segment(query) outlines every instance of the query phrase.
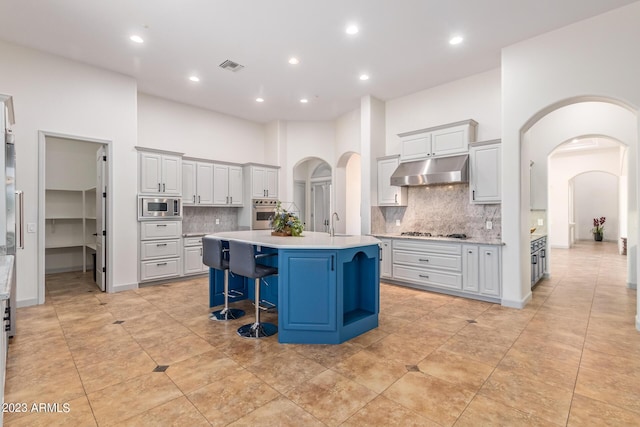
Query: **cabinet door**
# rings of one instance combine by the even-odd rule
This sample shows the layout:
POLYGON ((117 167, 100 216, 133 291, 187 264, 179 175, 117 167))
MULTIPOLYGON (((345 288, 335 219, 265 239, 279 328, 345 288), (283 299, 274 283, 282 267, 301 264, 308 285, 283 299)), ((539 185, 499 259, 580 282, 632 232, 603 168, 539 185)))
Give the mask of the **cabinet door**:
POLYGON ((225 205, 229 202, 228 198, 229 176, 229 166, 216 164, 214 167, 213 190, 213 203, 216 205, 225 205))
POLYGON ((151 153, 140 153, 139 156, 140 164, 139 171, 140 175, 139 177, 140 193, 160 193, 162 190, 161 178, 162 158, 161 154, 151 153))
POLYGON ((480 258, 480 293, 485 295, 494 296, 501 296, 500 261, 500 248, 493 246, 479 246, 480 258))
POLYGON ((266 197, 266 188, 265 186, 266 172, 265 168, 257 167, 251 167, 251 178, 252 198, 262 198, 266 197))
POLYGON ((243 206, 243 174, 242 167, 238 166, 228 166, 228 173, 229 183, 228 187, 229 203, 234 206, 243 206))
POLYGON ((181 167, 181 158, 177 156, 163 155, 162 158, 162 192, 168 194, 181 194, 182 189, 181 178, 182 180, 181 167))
POLYGON ((378 196, 378 205, 383 206, 406 206, 407 202, 406 189, 396 186, 392 186, 390 183, 390 177, 396 169, 399 163, 399 158, 393 158, 391 159, 382 159, 378 161, 378 188, 377 192, 378 196))
POLYGON ((201 205, 209 205, 213 204, 214 195, 214 191, 213 187, 214 183, 213 173, 214 165, 210 163, 202 162, 198 162, 196 166, 197 174, 196 180, 197 196, 197 203, 201 205))
POLYGON ((196 161, 182 161, 182 197, 183 205, 192 205, 196 203, 196 161))
POLYGON ((499 144, 475 147, 472 147, 470 151, 470 177, 471 183, 470 187, 471 191, 470 197, 472 203, 501 203, 501 148, 499 144))
POLYGON ((382 257, 380 265, 380 276, 384 278, 392 278, 392 245, 390 239, 381 239, 381 255, 382 257))
POLYGON ((460 153, 464 153, 468 152, 469 134, 469 125, 462 125, 449 128, 432 131, 431 136, 431 156, 445 156, 460 153))
POLYGON ((266 196, 269 198, 278 198, 278 169, 265 169, 265 182, 266 196))
POLYGON ((280 290, 279 301, 286 301, 286 304, 279 303, 279 316, 282 316, 282 327, 287 330, 330 331, 337 331, 337 256, 335 251, 309 250, 280 251, 279 258, 279 263, 282 267, 279 271, 280 290))
POLYGON ((473 292, 479 292, 479 261, 478 246, 463 245, 462 251, 463 269, 463 290, 473 292))
POLYGON ((184 275, 188 274, 201 273, 204 269, 202 262, 202 247, 197 246, 193 247, 184 247, 184 259, 183 263, 184 267, 184 275))
POLYGON ((426 133, 424 134, 420 134, 403 137, 401 144, 401 156, 402 160, 421 159, 430 156, 431 150, 431 133, 426 133))

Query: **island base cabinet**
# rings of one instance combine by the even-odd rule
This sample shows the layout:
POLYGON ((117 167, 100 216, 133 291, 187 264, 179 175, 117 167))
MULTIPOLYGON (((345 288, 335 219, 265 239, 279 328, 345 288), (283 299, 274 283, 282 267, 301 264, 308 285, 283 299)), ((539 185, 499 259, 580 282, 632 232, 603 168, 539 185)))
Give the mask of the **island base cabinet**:
POLYGON ((379 249, 378 244, 364 247, 335 250, 282 250, 279 254, 279 320, 278 341, 283 343, 339 344, 378 326, 379 300, 379 249))

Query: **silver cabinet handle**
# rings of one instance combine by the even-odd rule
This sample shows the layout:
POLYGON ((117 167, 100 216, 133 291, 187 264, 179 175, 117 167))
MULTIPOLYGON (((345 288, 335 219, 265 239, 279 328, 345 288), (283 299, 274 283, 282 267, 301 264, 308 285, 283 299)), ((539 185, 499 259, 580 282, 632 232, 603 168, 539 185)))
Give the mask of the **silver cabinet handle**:
POLYGON ((167 227, 167 224, 156 224, 156 227, 167 227))
POLYGON ((475 190, 472 190, 472 200, 475 200, 475 190))
POLYGON ((162 184, 158 183, 158 192, 161 192, 161 185, 162 184))
POLYGON ((166 185, 167 184, 163 183, 163 192, 166 192, 166 185))
POLYGON ((471 251, 468 251, 468 254, 473 254, 473 251, 469 250, 471 251))
POLYGON ((19 213, 18 217, 19 225, 18 235, 19 239, 19 244, 16 246, 21 249, 24 249, 24 221, 25 223, 24 216, 24 192, 19 190, 14 193, 17 195, 18 201, 18 205, 19 213))
POLYGON ((201 197, 202 196, 198 195, 198 203, 202 202, 201 201, 201 197))
POLYGON ((203 254, 203 250, 201 246, 200 251, 200 255, 202 258, 203 254))
POLYGON ((165 263, 158 263, 155 265, 159 266, 163 266, 167 265, 167 262, 163 262, 165 263))
POLYGON ((232 196, 229 196, 229 200, 230 200, 229 204, 232 204, 233 203, 232 196))
POLYGON ((165 243, 159 243, 155 245, 158 247, 164 247, 168 245, 165 243))
POLYGON ((424 262, 429 262, 429 259, 419 259, 419 261, 424 262))
POLYGON ((395 194, 395 202, 397 205, 398 201, 398 196, 399 195, 395 194))
POLYGON ((418 274, 420 275, 418 276, 424 278, 429 279, 429 276, 427 275, 418 274))
POLYGON ((489 252, 487 252, 486 255, 489 256, 492 254, 489 252))
POLYGON ((195 199, 196 197, 194 193, 193 198, 193 203, 195 203, 195 199))

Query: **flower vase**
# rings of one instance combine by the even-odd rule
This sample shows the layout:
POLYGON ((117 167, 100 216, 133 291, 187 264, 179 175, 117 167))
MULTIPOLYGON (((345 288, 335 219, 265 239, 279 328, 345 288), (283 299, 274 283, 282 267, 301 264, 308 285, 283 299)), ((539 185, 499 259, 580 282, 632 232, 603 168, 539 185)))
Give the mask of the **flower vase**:
POLYGON ((594 233, 594 240, 599 242, 603 240, 603 233, 601 232, 599 233, 594 233))

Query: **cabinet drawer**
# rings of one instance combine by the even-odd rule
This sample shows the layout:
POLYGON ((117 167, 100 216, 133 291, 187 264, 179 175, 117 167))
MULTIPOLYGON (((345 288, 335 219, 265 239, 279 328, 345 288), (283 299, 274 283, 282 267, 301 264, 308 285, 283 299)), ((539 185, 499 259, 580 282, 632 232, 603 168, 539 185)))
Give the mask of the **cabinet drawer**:
POLYGON ((181 222, 177 221, 154 221, 152 222, 141 222, 141 240, 161 239, 168 238, 180 238, 182 233, 181 222))
POLYGON ((201 246, 202 244, 202 237, 185 237, 184 239, 184 243, 183 243, 185 247, 196 246, 201 246))
POLYGON ((457 243, 449 243, 451 244, 443 243, 426 241, 403 239, 394 239, 393 244, 393 249, 398 249, 411 251, 434 252, 444 254, 461 255, 461 245, 457 243))
POLYGON ((147 261, 141 262, 141 275, 140 280, 143 281, 167 278, 178 276, 180 272, 180 261, 178 257, 177 259, 167 259, 152 261, 147 261))
POLYGON ((404 280, 415 283, 450 289, 461 290, 462 288, 462 275, 459 273, 451 273, 426 269, 422 269, 394 264, 393 269, 393 277, 397 280, 404 280))
POLYGON ((461 256, 445 255, 431 253, 409 252, 397 250, 393 252, 393 259, 394 263, 431 268, 440 268, 460 272, 461 270, 461 256))
POLYGON ((165 240, 163 241, 145 241, 141 242, 141 250, 140 252, 141 260, 145 260, 159 258, 164 258, 179 257, 179 240, 165 240))

